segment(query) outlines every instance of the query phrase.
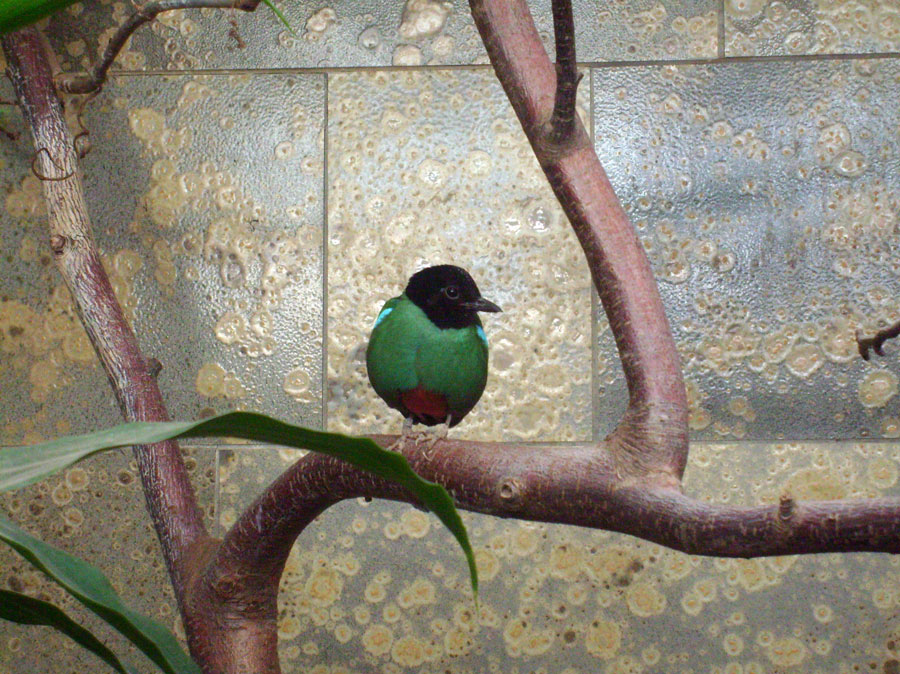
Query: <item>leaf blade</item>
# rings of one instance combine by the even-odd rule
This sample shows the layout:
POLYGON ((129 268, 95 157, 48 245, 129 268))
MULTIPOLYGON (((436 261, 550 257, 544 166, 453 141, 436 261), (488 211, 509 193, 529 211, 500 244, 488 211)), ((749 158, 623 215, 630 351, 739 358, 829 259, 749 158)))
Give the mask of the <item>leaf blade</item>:
POLYGON ((0 517, 0 540, 8 544, 30 563, 60 585, 76 599, 128 639, 162 670, 168 674, 200 674, 200 668, 183 650, 174 636, 162 625, 126 606, 105 577, 96 567, 32 536, 7 519, 0 517))
POLYGON ((0 35, 18 29, 35 22, 69 5, 74 4, 75 0, 0 0, 0 35))
POLYGON ((474 557, 465 527, 447 491, 440 485, 424 480, 415 473, 401 454, 383 449, 370 439, 349 436, 304 428, 256 412, 230 412, 193 422, 134 422, 79 436, 69 436, 37 445, 10 447, 0 450, 0 491, 23 487, 61 470, 99 451, 137 444, 152 444, 163 440, 186 437, 233 437, 315 451, 338 458, 401 485, 416 496, 451 531, 465 554, 473 592, 477 599, 478 581, 474 557))
POLYGON ((130 674, 131 670, 104 644, 91 632, 73 619, 61 609, 53 604, 21 593, 0 589, 0 619, 25 625, 41 625, 50 627, 67 636, 85 649, 93 653, 116 671, 125 674, 130 674))

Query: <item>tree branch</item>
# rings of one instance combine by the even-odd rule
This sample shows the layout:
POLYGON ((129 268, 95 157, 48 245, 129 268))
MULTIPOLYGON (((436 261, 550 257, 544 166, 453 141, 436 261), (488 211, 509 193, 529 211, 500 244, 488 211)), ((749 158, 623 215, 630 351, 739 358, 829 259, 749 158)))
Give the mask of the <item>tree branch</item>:
MULTIPOLYGON (((613 458, 596 445, 521 445, 444 440, 426 454, 412 442, 401 450, 417 474, 445 486, 461 508, 497 516, 602 529, 628 534, 688 553, 720 557, 745 557, 855 551, 900 553, 900 499, 869 499, 838 501, 797 501, 785 495, 778 504, 758 506, 724 506, 694 499, 667 485, 640 480, 624 481, 616 472, 613 458)), ((217 554, 217 567, 240 573, 279 571, 296 536, 327 507, 343 499, 368 496, 416 503, 401 487, 332 458, 310 453, 279 477, 228 532, 217 554)), ((375 436, 376 443, 388 447, 396 436, 375 436)))
POLYGON ((575 128, 577 89, 581 76, 577 69, 573 14, 570 0, 552 0, 552 7, 554 25, 556 60, 556 90, 554 106, 550 122, 551 128, 551 139, 556 144, 562 145, 573 136, 575 128))
POLYGON ((99 91, 106 79, 108 71, 120 51, 131 36, 138 28, 154 19, 160 13, 179 9, 200 8, 209 8, 236 9, 244 11, 254 11, 261 0, 158 0, 144 5, 135 12, 122 24, 111 38, 100 59, 87 73, 59 75, 58 82, 60 91, 73 94, 85 94, 99 91))
MULTIPOLYGON (((557 96, 557 78, 552 62, 547 58, 525 0, 470 0, 471 9, 492 63, 536 155, 581 244, 617 344, 630 394, 630 406, 622 422, 608 440, 621 474, 641 475, 647 472, 664 472, 679 481, 687 458, 687 403, 677 352, 649 262, 605 174, 582 124, 573 114, 573 127, 568 137, 561 141, 552 128, 554 100, 564 101, 566 96, 557 96)), ((570 22, 562 19, 563 12, 554 12, 558 47, 571 63, 559 66, 568 74, 560 88, 569 87, 574 63, 574 38, 570 22)))
POLYGON ((856 338, 860 355, 863 359, 868 361, 870 358, 869 350, 871 349, 879 356, 884 356, 883 346, 886 341, 900 336, 900 321, 888 327, 880 330, 871 338, 863 338, 857 331, 856 338))
MULTIPOLYGON (((64 119, 40 36, 34 28, 24 29, 1 37, 11 78, 34 141, 36 173, 41 179, 47 204, 51 248, 59 270, 70 292, 82 322, 110 380, 124 417, 130 421, 165 421, 169 419, 150 364, 142 355, 137 341, 121 310, 94 243, 72 138, 64 119)), ((186 584, 191 547, 206 537, 201 514, 177 442, 171 441, 149 446, 134 446, 149 511, 161 543, 176 595, 180 599, 186 584)))

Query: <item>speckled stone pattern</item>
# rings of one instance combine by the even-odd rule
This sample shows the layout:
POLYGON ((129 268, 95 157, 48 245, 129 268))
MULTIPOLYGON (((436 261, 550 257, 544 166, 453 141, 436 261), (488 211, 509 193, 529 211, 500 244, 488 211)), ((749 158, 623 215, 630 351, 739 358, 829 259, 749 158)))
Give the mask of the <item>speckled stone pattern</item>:
MULTIPOLYGON (((895 169, 899 152, 896 111, 900 98, 892 85, 900 74, 894 60, 825 62, 727 63, 715 66, 670 66, 594 71, 594 109, 596 149, 650 256, 680 351, 691 405, 691 430, 707 438, 898 437, 897 368, 890 357, 865 362, 858 355, 855 332, 869 335, 900 318, 895 228, 900 214, 900 186, 895 169), (785 414, 785 396, 789 397, 790 414, 785 414), (623 126, 620 119, 642 120, 623 126)), ((608 331, 599 338, 601 359, 616 364, 608 331)))
MULTIPOLYGON (((147 354, 161 361, 160 386, 174 418, 190 418, 225 409, 257 409, 308 425, 355 433, 399 431, 400 417, 377 398, 365 378, 364 346, 379 308, 421 265, 460 263, 504 312, 483 317, 492 355, 486 394, 453 436, 491 440, 567 442, 605 437, 628 402, 618 358, 577 242, 543 177, 491 70, 465 3, 434 0, 277 1, 295 33, 269 12, 171 11, 133 37, 101 94, 79 116, 77 104, 66 107, 73 129, 88 127, 93 148, 83 163, 85 189, 98 243, 117 295, 147 354)), ((579 113, 653 264, 686 372, 693 440, 684 488, 702 498, 729 504, 774 503, 783 492, 798 499, 897 496, 900 463, 897 345, 868 364, 857 358, 855 337, 900 319, 896 242, 900 208, 897 2, 676 0, 601 3, 574 0, 578 53, 586 74, 579 91, 579 113)), ((284 671, 323 674, 474 672, 580 674, 900 671, 898 560, 879 555, 828 555, 757 560, 713 560, 687 556, 621 535, 466 515, 483 584, 476 612, 462 554, 433 517, 402 504, 352 501, 331 509, 305 531, 284 572, 278 622, 284 671)), ((120 414, 49 253, 40 181, 31 172, 32 147, 18 111, 8 110, 1 124, 18 137, 0 141, 0 444, 17 444, 115 424, 120 414)), ((0 497, 0 511, 55 544, 98 563, 129 602, 182 634, 130 455, 125 451, 94 458, 37 486, 0 497)), ((210 525, 219 534, 300 453, 276 448, 194 442, 187 448, 189 468, 210 525)), ((42 25, 64 71, 90 65, 134 3, 105 0, 75 4, 42 25)), ((0 624, 0 672, 93 671, 98 663, 52 633, 0 624)), ((9 551, 0 550, 0 586, 48 596, 94 628, 98 624, 9 551)), ((549 0, 529 3, 546 45, 553 46, 549 0)), ((143 673, 152 668, 102 627, 101 634, 143 673)))
MULTIPOLYGON (((330 428, 344 432, 399 430, 401 418, 380 402, 367 381, 364 356, 366 340, 383 301, 402 292, 410 271, 442 261, 465 265, 484 294, 506 310, 482 317, 492 353, 485 395, 458 430, 461 437, 533 440, 583 440, 591 436, 591 355, 591 279, 578 243, 538 166, 497 81, 490 71, 391 72, 378 71, 356 75, 335 74, 329 81, 328 310, 328 419, 330 428)), ((583 95, 583 113, 589 102, 583 95)))

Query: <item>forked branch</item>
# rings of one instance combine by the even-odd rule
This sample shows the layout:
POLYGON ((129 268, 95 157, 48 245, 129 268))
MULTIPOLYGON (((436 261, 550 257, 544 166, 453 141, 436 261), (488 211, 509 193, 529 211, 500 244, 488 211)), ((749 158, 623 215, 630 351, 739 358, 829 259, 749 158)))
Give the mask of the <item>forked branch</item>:
POLYGON ((157 0, 145 4, 127 18, 125 22, 114 33, 97 63, 87 73, 62 75, 57 79, 60 91, 73 94, 85 94, 97 91, 101 88, 115 59, 128 40, 139 27, 155 19, 158 14, 173 10, 195 8, 211 8, 234 9, 246 11, 254 11, 261 0, 157 0))

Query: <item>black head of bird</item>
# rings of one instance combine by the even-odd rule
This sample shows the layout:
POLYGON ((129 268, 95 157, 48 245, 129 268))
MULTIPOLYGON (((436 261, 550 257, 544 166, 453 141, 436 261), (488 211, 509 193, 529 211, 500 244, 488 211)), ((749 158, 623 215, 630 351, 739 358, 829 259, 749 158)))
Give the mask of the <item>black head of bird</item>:
POLYGON ((405 291, 406 296, 423 311, 430 320, 440 328, 463 328, 477 323, 477 312, 497 312, 502 311, 496 304, 482 297, 475 282, 466 270, 454 265, 437 265, 420 270, 410 278, 405 291))

